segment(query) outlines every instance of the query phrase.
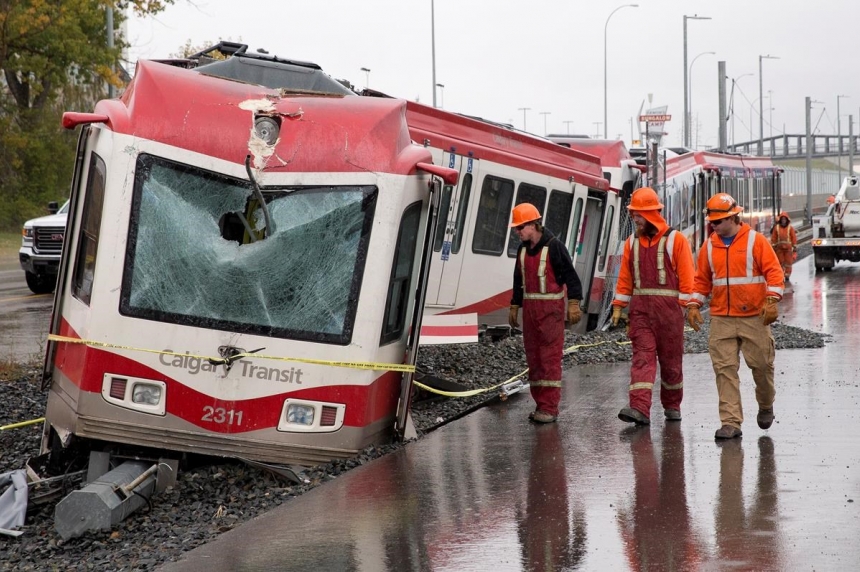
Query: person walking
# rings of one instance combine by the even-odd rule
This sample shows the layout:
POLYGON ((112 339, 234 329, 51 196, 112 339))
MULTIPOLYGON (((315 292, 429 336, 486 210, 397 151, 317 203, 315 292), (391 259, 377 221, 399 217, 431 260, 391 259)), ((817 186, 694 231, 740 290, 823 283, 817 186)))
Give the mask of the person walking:
POLYGON ((785 282, 789 282, 793 263, 796 258, 797 244, 797 236, 794 227, 790 224, 791 220, 787 212, 783 211, 779 213, 778 223, 773 228, 771 232, 771 243, 776 253, 778 259, 783 269, 785 282))
POLYGON ((683 396, 684 309, 689 302, 693 287, 694 271, 692 252, 688 241, 683 234, 669 227, 661 213, 663 206, 653 188, 644 187, 637 190, 632 194, 628 208, 635 226, 635 232, 625 243, 613 302, 612 323, 617 326, 621 320, 623 309, 628 306, 628 333, 632 346, 632 358, 629 389, 629 404, 617 414, 622 421, 644 425, 649 424, 653 390, 658 362, 660 366, 661 381, 660 398, 666 420, 677 421, 681 419, 680 409, 683 396))
POLYGON ((704 213, 714 230, 699 252, 692 298, 687 313, 688 324, 697 331, 704 322, 699 309, 711 295, 709 349, 718 389, 721 426, 715 433, 715 439, 730 439, 742 436, 743 415, 739 381, 740 352, 751 371, 756 387, 755 393, 758 404, 757 424, 762 429, 769 429, 773 422, 775 393, 774 378, 775 343, 770 326, 778 317, 777 305, 784 292, 783 272, 778 259, 767 238, 740 221, 739 215, 743 210, 729 194, 719 193, 709 199, 704 213))
POLYGON ((512 328, 519 328, 518 316, 519 308, 523 310, 523 342, 529 371, 528 375, 531 394, 536 403, 536 409, 528 418, 536 423, 550 423, 557 420, 561 395, 561 365, 564 343, 565 317, 570 324, 577 324, 581 318, 580 301, 582 294, 581 282, 573 266, 571 258, 566 248, 549 230, 542 226, 540 213, 533 204, 522 203, 514 207, 510 227, 514 228, 522 242, 517 253, 513 279, 513 294, 509 314, 509 322, 512 328), (565 289, 567 302, 565 306, 565 289))

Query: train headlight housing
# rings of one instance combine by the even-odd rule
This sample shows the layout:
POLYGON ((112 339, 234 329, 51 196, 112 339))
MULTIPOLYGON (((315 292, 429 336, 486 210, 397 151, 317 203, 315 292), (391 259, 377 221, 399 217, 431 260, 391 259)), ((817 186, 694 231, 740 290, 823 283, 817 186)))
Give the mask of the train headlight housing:
POLYGON ((346 409, 346 404, 291 398, 287 398, 284 403, 277 429, 284 432, 327 433, 338 431, 344 424, 346 409))
POLYGON ((299 424, 309 426, 313 425, 315 410, 314 406, 295 403, 288 404, 286 416, 288 423, 299 424))
POLYGON ((133 387, 132 398, 132 402, 137 404, 158 405, 162 397, 162 389, 159 385, 144 383, 136 383, 133 387))
POLYGON ((166 402, 167 384, 163 381, 106 373, 103 378, 101 395, 104 400, 114 405, 138 412, 162 416, 166 415, 166 402))

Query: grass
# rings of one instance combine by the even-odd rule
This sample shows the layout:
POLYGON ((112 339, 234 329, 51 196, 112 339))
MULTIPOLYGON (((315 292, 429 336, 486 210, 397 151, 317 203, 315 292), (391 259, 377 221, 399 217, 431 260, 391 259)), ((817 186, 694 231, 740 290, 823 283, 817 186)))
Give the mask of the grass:
POLYGON ((13 269, 18 267, 18 250, 21 244, 21 236, 19 232, 0 232, 0 269, 13 269))

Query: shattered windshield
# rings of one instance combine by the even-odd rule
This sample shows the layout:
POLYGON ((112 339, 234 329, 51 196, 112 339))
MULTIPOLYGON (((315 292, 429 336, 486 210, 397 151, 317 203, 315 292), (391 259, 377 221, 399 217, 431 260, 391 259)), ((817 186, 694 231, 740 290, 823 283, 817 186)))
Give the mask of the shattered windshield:
POLYGON ((266 229, 266 217, 247 181, 233 179, 142 154, 137 161, 134 199, 120 306, 123 315, 210 328, 342 344, 350 342, 377 190, 368 186, 262 188, 271 228, 266 229))

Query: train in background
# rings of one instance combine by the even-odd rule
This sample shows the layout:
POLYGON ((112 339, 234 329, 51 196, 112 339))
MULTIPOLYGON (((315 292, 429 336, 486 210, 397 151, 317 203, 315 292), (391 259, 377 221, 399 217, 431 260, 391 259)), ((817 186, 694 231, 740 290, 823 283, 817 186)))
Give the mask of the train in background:
POLYGON ((658 170, 658 180, 649 183, 660 195, 664 204, 663 215, 669 225, 685 234, 695 252, 710 233, 704 211, 707 199, 717 193, 728 193, 745 209, 740 218, 754 230, 768 235, 781 209, 782 187, 782 169, 774 164, 770 158, 723 154, 704 151, 693 151, 668 157, 658 170))

